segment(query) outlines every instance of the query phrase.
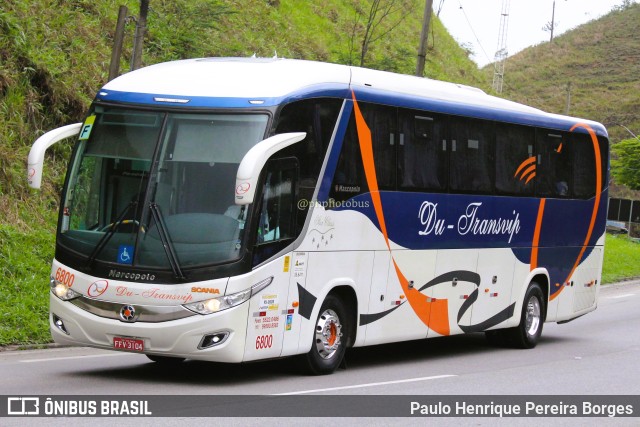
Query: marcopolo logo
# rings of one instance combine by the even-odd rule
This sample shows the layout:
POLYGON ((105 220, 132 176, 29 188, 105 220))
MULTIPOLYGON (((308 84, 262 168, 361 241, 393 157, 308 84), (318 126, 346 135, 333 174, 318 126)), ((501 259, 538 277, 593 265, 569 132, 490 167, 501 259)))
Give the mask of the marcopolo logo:
POLYGON ((120 271, 113 269, 111 269, 108 274, 109 279, 110 278, 123 280, 142 281, 153 281, 157 278, 155 275, 147 273, 142 273, 126 272, 120 271))

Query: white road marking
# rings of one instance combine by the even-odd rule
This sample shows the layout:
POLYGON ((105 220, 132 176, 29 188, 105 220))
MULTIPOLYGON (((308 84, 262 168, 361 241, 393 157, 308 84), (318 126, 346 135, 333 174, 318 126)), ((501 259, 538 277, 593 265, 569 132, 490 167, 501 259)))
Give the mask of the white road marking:
POLYGON ((616 299, 625 298, 633 296, 635 296, 635 294, 622 294, 624 295, 611 296, 607 298, 612 299, 616 299))
POLYGON ((287 395, 296 395, 320 392, 343 390, 350 389, 371 387, 385 385, 406 383, 432 380, 453 377, 457 377, 457 375, 437 375, 439 376, 424 377, 390 381, 372 383, 368 383, 355 385, 336 387, 320 389, 306 390, 294 392, 273 394, 282 396, 287 395))
POLYGON ((18 362, 24 363, 28 363, 45 362, 66 360, 79 359, 93 358, 100 357, 108 357, 117 356, 136 355, 136 353, 126 353, 121 353, 104 354, 92 355, 76 356, 60 357, 56 357, 41 359, 37 359, 21 360, 18 362))

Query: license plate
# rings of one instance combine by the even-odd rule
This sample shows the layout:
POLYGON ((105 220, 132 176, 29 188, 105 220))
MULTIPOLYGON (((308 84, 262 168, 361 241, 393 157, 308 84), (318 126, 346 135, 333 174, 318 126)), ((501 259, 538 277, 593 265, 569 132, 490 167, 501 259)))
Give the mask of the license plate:
POLYGON ((144 349, 144 340, 140 339, 131 338, 123 337, 114 337, 113 345, 114 349, 124 350, 129 351, 142 352, 144 349))

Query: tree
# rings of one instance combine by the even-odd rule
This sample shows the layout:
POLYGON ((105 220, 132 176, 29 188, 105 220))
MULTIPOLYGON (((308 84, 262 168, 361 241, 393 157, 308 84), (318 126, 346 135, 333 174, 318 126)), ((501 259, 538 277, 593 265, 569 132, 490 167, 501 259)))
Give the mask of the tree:
POLYGON ((353 64, 353 56, 355 52, 356 39, 360 47, 359 66, 364 66, 367 54, 374 43, 384 37, 400 25, 412 10, 413 2, 408 0, 373 0, 368 3, 368 12, 364 9, 357 7, 351 31, 350 44, 350 55, 349 62, 353 64))
POLYGON ((611 161, 611 173, 617 184, 623 184, 634 190, 640 190, 640 138, 631 138, 612 145, 611 150, 615 157, 611 161))

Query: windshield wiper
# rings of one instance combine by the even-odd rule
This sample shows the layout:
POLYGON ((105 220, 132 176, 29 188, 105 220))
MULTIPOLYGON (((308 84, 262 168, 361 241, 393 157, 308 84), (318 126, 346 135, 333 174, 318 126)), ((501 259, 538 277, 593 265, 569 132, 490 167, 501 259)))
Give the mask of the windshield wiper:
POLYGON ((162 214, 156 203, 151 203, 150 208, 152 215, 157 226, 159 235, 164 249, 175 277, 182 280, 186 279, 182 271, 171 239, 162 214))
POLYGON ((90 268, 95 260, 96 258, 111 238, 126 216, 130 211, 132 207, 139 203, 136 201, 131 201, 124 209, 120 214, 116 220, 109 225, 109 228, 99 241, 91 254, 88 259, 86 264, 86 268, 90 268))

